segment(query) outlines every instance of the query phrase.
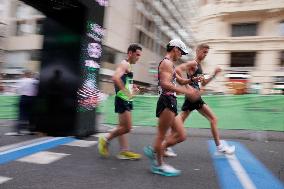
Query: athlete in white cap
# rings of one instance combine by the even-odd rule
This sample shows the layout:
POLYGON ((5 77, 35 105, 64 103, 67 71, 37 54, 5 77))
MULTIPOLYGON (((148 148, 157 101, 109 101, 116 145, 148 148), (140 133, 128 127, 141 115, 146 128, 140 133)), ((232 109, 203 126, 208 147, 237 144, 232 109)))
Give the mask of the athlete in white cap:
MULTIPOLYGON (((164 142, 168 129, 174 126, 174 125, 178 128, 183 128, 183 123, 180 119, 177 123, 175 118, 177 115, 177 107, 176 92, 185 94, 188 98, 194 101, 198 100, 200 97, 199 92, 192 87, 185 88, 180 86, 176 86, 176 82, 183 85, 189 84, 192 81, 189 79, 184 79, 176 74, 174 65, 182 55, 184 55, 188 53, 186 46, 181 40, 177 39, 173 39, 168 43, 167 47, 167 51, 166 55, 160 63, 158 67, 158 88, 160 96, 157 103, 156 114, 158 118, 158 129, 154 144, 154 149, 150 146, 144 147, 144 152, 146 156, 150 159, 151 163, 151 172, 165 176, 176 176, 180 175, 180 171, 169 165, 165 163, 163 158, 165 149, 168 145, 164 142)), ((171 128, 174 130, 176 128, 171 128)))

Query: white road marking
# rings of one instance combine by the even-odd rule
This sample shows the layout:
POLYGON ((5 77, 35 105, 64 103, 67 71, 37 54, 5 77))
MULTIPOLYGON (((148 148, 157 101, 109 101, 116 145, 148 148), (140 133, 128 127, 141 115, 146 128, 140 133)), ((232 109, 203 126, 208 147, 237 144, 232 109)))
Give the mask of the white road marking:
POLYGON ((104 136, 109 133, 99 133, 97 134, 91 135, 91 136, 99 138, 100 136, 104 136))
POLYGON ((40 152, 24 157, 17 160, 16 161, 31 163, 38 164, 49 164, 61 159, 71 154, 59 153, 57 153, 45 151, 41 152, 40 152))
MULTIPOLYGON (((234 155, 225 155, 228 160, 228 161, 232 168, 239 180, 244 189, 256 189, 256 187, 252 181, 244 168, 241 164, 237 157, 234 155)), ((223 143, 224 145, 228 145, 224 140, 223 143)))
POLYGON ((80 140, 76 140, 74 141, 63 145, 67 146, 71 146, 84 147, 90 147, 98 143, 96 142, 98 141, 90 141, 80 140))
POLYGON ((16 148, 27 145, 42 141, 44 141, 55 137, 40 137, 42 138, 38 138, 34 139, 21 142, 13 144, 11 144, 3 146, 0 147, 0 152, 1 152, 15 148, 16 148))
POLYGON ((12 178, 0 176, 0 184, 2 184, 12 179, 12 178))
POLYGON ((0 155, 8 154, 9 153, 24 149, 35 146, 42 144, 47 143, 58 140, 62 138, 66 138, 64 137, 57 137, 53 138, 46 140, 34 143, 28 145, 22 146, 8 150, 1 152, 0 151, 0 155))

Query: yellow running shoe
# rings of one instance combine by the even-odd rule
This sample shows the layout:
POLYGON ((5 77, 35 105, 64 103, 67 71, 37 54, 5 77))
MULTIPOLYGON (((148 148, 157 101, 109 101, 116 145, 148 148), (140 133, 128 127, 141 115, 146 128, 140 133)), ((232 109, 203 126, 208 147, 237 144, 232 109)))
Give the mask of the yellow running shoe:
POLYGON ((137 160, 141 159, 141 155, 140 154, 129 151, 122 151, 118 153, 116 157, 119 159, 128 160, 137 160))
POLYGON ((100 136, 98 142, 98 150, 99 154, 103 157, 107 157, 109 156, 108 143, 105 137, 104 136, 100 136))

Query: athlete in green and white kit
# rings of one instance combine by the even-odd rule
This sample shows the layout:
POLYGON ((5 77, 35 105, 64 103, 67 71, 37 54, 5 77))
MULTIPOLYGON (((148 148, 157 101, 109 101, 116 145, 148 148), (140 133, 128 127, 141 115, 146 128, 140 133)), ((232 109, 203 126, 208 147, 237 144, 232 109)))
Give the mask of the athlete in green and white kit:
POLYGON ((114 138, 118 136, 120 145, 120 151, 116 158, 123 159, 129 159, 131 160, 140 159, 141 155, 130 151, 128 142, 126 134, 130 132, 132 127, 132 120, 131 111, 133 108, 133 95, 139 90, 133 83, 133 73, 131 67, 131 65, 136 63, 139 59, 142 52, 142 48, 137 44, 132 44, 128 47, 127 54, 127 59, 122 61, 118 66, 113 76, 113 80, 115 85, 115 90, 116 94, 115 99, 115 112, 118 113, 119 123, 116 129, 111 132, 105 136, 102 136, 99 138, 98 149, 101 156, 106 157, 109 155, 108 146, 109 142, 114 138))

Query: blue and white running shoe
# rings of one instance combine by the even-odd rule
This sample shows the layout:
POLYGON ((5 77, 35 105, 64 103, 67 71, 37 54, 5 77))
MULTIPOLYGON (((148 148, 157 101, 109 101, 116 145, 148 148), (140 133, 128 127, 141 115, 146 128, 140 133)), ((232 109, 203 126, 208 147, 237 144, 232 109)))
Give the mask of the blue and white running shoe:
POLYGON ((154 149, 149 145, 147 146, 145 146, 143 150, 144 150, 144 153, 146 157, 148 157, 152 165, 157 165, 157 162, 156 161, 154 149))
POLYGON ((181 173, 181 171, 176 169, 173 167, 167 164, 162 164, 161 166, 157 166, 153 165, 151 167, 151 172, 155 174, 159 174, 160 175, 170 177, 175 176, 179 176, 181 173))

